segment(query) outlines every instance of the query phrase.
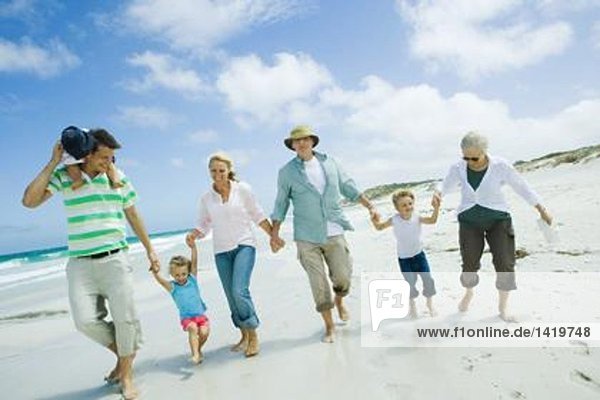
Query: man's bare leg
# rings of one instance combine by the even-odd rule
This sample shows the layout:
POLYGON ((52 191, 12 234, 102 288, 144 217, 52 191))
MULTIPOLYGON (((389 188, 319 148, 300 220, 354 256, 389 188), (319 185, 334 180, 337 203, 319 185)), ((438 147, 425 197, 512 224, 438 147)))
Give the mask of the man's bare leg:
POLYGON ((463 297, 460 302, 458 306, 459 311, 464 312, 468 310, 470 303, 474 295, 474 293, 473 288, 467 288, 463 297))
POLYGON ((332 313, 331 309, 321 312, 321 315, 324 321, 325 325, 325 334, 321 340, 325 343, 333 343, 335 340, 335 326, 333 320, 332 313))
POLYGON ((133 360, 136 355, 129 355, 131 356, 119 357, 120 361, 121 379, 120 381, 121 385, 121 390, 124 400, 131 400, 137 398, 138 392, 133 382, 133 360))
POLYGON ((104 379, 107 383, 111 384, 118 383, 120 379, 120 358, 118 357, 116 345, 114 342, 113 344, 109 345, 107 348, 117 356, 117 360, 116 364, 114 368, 104 379))
POLYGON ((247 330, 248 338, 248 344, 246 349, 245 354, 246 357, 250 357, 254 356, 258 354, 260 349, 259 346, 259 342, 257 334, 255 329, 249 329, 247 330))
POLYGON ((240 329, 241 334, 241 338, 239 342, 233 346, 232 346, 230 350, 234 352, 245 351, 247 351, 246 350, 248 346, 248 332, 244 329, 240 329))
POLYGON ((343 297, 336 294, 335 299, 335 305, 338 312, 339 317, 341 321, 347 322, 350 318, 349 312, 343 303, 343 297))
POLYGON ((514 316, 508 315, 506 311, 509 294, 510 292, 508 291, 498 290, 499 295, 499 299, 498 306, 500 318, 507 322, 516 322, 516 318, 514 316))

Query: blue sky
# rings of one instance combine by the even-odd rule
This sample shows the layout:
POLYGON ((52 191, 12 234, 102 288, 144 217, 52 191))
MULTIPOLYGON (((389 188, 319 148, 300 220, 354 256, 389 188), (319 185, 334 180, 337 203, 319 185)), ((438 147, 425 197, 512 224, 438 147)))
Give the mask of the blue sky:
POLYGON ((151 232, 192 226, 198 197, 208 187, 207 156, 220 149, 232 154, 241 178, 251 183, 266 211, 271 210, 278 168, 294 155, 281 144, 293 124, 312 124, 322 139, 318 148, 337 157, 361 186, 441 177, 458 155, 458 140, 468 129, 477 129, 491 137, 491 151, 513 161, 600 142, 600 0, 503 0, 405 1, 329 0, 181 1, 153 0, 85 2, 50 0, 0 1, 0 173, 2 217, 0 221, 0 254, 65 244, 65 223, 61 202, 55 198, 39 210, 28 210, 19 205, 23 189, 49 159, 52 146, 64 126, 107 127, 124 145, 117 155, 117 164, 131 177, 140 195, 139 207, 151 232))

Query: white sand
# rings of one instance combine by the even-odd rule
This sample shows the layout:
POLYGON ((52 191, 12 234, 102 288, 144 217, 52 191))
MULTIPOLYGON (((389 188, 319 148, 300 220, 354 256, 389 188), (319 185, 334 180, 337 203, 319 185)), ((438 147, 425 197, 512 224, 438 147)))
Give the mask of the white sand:
MULTIPOLYGON (((203 270, 199 275, 212 324, 212 332, 205 349, 205 362, 197 367, 189 365, 186 335, 180 330, 176 311, 169 296, 150 278, 142 254, 136 254, 138 283, 136 287, 137 303, 145 334, 145 344, 136 361, 136 379, 143 399, 354 399, 596 399, 600 397, 600 350, 580 342, 561 348, 362 348, 360 344, 360 271, 395 271, 394 242, 391 231, 376 232, 369 226, 366 210, 352 209, 349 213, 358 230, 347 235, 355 261, 354 290, 347 300, 353 319, 347 326, 339 326, 337 343, 330 345, 319 342, 323 324, 314 309, 307 280, 295 257, 295 247, 288 236, 289 246, 275 256, 267 252, 265 238, 261 238, 261 247, 251 289, 262 323, 259 332, 262 343, 260 355, 249 360, 227 349, 238 337, 231 324, 225 299, 206 244, 201 244, 203 270)), ((67 313, 53 316, 0 322, 0 392, 4 399, 119 399, 117 388, 103 385, 102 377, 113 365, 110 354, 75 331, 67 313)), ((525 248, 530 255, 518 261, 518 271, 565 271, 600 272, 600 222, 599 191, 600 159, 581 165, 568 165, 528 173, 524 176, 540 194, 559 223, 561 242, 554 249, 545 244, 535 222, 537 214, 513 194, 509 195, 519 248, 525 248)), ((541 282, 537 285, 520 286, 511 303, 514 313, 536 320, 546 320, 555 315, 589 315, 589 322, 600 322, 600 309, 597 295, 572 286, 550 287, 541 282)), ((61 278, 10 289, 0 293, 0 317, 28 312, 68 310, 65 280, 61 278)), ((444 199, 444 212, 437 226, 425 231, 426 249, 433 271, 458 271, 460 263, 454 217, 451 210, 457 203, 457 195, 444 199)), ((442 318, 452 318, 461 289, 457 281, 439 284, 436 300, 442 318)), ((493 297, 485 298, 482 290, 473 302, 471 315, 496 323, 493 297)), ((163 263, 172 255, 186 250, 183 244, 174 249, 164 246, 160 252, 163 263)), ((418 207, 427 210, 430 194, 418 192, 418 207)), ((389 200, 380 202, 383 213, 392 211, 389 200)), ((484 255, 484 269, 491 269, 489 255, 484 255)))

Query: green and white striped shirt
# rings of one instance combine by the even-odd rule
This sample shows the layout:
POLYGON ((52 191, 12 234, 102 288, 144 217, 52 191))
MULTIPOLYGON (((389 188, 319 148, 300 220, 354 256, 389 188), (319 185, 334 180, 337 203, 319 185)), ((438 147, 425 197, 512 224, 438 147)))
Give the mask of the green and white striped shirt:
POLYGON ((53 194, 60 191, 63 195, 63 201, 67 216, 68 241, 69 257, 75 257, 89 255, 120 248, 127 248, 128 244, 126 240, 126 218, 123 210, 134 205, 137 195, 128 178, 119 170, 120 178, 124 186, 118 189, 112 189, 106 173, 100 174, 86 182, 84 186, 74 191, 71 189, 72 181, 68 175, 64 166, 55 170, 47 188, 53 194))

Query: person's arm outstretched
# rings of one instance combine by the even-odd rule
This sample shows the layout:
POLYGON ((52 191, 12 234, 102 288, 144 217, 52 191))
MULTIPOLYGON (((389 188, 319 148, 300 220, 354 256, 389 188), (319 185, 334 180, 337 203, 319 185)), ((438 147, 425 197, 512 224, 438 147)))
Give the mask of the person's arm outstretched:
POLYGON ((420 222, 423 224, 435 224, 437 221, 439 213, 440 203, 441 202, 433 202, 433 210, 432 214, 428 217, 420 217, 420 222))
POLYGON ((376 212, 371 212, 370 217, 371 215, 371 221, 376 230, 382 230, 388 228, 392 226, 392 218, 388 218, 385 222, 381 222, 380 215, 376 212))
POLYGON ((191 253, 191 267, 190 274, 194 276, 195 277, 197 276, 198 266, 198 251, 196 243, 192 238, 188 239, 186 237, 186 242, 189 247, 190 247, 191 253))
POLYGON ((167 292, 171 293, 172 289, 172 283, 161 276, 159 271, 160 270, 155 267, 153 268, 152 269, 152 273, 155 279, 167 292))

